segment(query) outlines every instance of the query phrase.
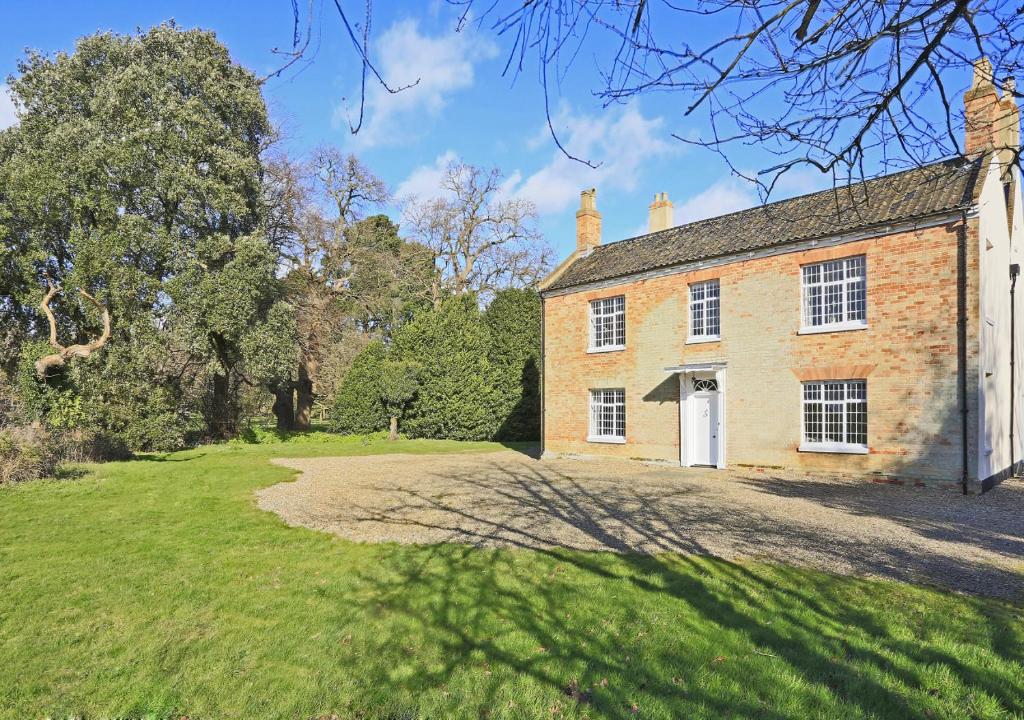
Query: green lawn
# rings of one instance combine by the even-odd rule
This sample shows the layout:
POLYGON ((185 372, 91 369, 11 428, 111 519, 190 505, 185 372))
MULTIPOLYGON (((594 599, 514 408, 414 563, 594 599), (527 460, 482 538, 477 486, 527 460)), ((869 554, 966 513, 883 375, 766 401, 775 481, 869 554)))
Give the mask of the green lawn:
POLYGON ((335 442, 227 445, 97 467, 88 476, 0 490, 0 718, 159 718, 485 718, 639 717, 643 718, 1024 717, 1024 608, 891 582, 842 578, 786 567, 674 556, 636 557, 568 552, 359 545, 284 524, 255 506, 253 489, 290 478, 288 470, 268 464, 268 457, 498 449, 497 445, 418 441, 335 442))

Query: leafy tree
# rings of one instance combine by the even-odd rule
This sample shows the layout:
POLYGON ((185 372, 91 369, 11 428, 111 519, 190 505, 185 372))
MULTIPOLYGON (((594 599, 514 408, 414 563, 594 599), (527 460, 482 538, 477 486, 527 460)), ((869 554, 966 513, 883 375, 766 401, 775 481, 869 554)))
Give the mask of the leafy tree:
MULTIPOLYGON (((5 184, 0 183, 0 237, 3 241, 0 245, 0 371, 11 375, 15 374, 20 355, 20 349, 30 330, 35 313, 16 300, 20 297, 25 297, 35 289, 32 283, 35 277, 32 269, 33 254, 29 245, 23 237, 16 236, 11 230, 16 223, 11 204, 8 200, 9 191, 5 184)), ((0 131, 0 168, 5 165, 14 149, 14 132, 10 129, 0 131)))
POLYGON ((353 263, 349 284, 351 303, 349 310, 358 327, 368 333, 390 338, 398 327, 417 310, 427 308, 431 299, 430 290, 434 277, 433 256, 429 249, 418 243, 399 237, 399 227, 387 215, 379 214, 368 217, 353 225, 347 234, 353 263))
MULTIPOLYGON (((20 123, 0 133, 0 223, 4 289, 11 293, 0 311, 24 327, 25 339, 36 335, 43 320, 35 310, 50 279, 72 293, 82 288, 109 308, 113 334, 104 350, 52 380, 80 395, 94 422, 131 436, 139 447, 156 446, 162 438, 180 439, 193 432, 198 419, 206 435, 229 436, 237 426, 239 388, 249 381, 246 366, 267 348, 254 340, 280 297, 276 253, 263 232, 261 154, 271 131, 258 79, 234 62, 212 33, 163 25, 136 35, 101 33, 80 39, 73 53, 51 56, 29 53, 8 81, 20 123)), ((61 337, 80 342, 99 333, 95 311, 64 299, 53 302, 61 337)))
POLYGON ((420 368, 418 363, 394 360, 387 360, 381 365, 378 381, 378 394, 382 404, 390 419, 389 439, 395 441, 398 437, 398 423, 409 404, 414 398, 419 387, 419 376, 420 368))
POLYGON ((240 347, 246 360, 246 398, 250 406, 247 410, 249 415, 265 413, 265 392, 269 389, 274 397, 273 413, 278 419, 278 430, 289 430, 293 428, 294 413, 293 390, 293 375, 298 337, 294 307, 286 298, 275 303, 267 314, 266 322, 256 326, 243 336, 240 347))
POLYGON ((388 424, 388 413, 383 404, 379 390, 381 376, 384 365, 387 361, 387 352, 382 342, 373 341, 355 358, 334 398, 331 414, 331 426, 334 431, 345 434, 367 434, 383 430, 388 424))
POLYGON ((502 419, 495 438, 501 440, 538 440, 540 433, 540 381, 539 374, 541 343, 541 302, 536 291, 529 289, 506 289, 498 292, 486 310, 483 319, 488 329, 490 342, 488 357, 493 370, 496 395, 495 413, 502 419))
POLYGON ((312 408, 316 397, 316 382, 333 326, 339 322, 339 313, 350 298, 350 277, 360 260, 352 256, 346 233, 349 227, 364 217, 367 209, 387 202, 390 196, 386 185, 353 155, 344 155, 331 146, 316 149, 306 167, 311 190, 300 210, 298 241, 293 254, 285 254, 291 265, 291 278, 299 290, 294 296, 299 307, 298 322, 300 343, 296 385, 296 427, 308 430, 312 408))
POLYGON ((293 424, 300 429, 308 429, 315 398, 330 394, 328 366, 338 357, 347 357, 353 329, 368 335, 385 337, 408 315, 409 304, 426 295, 431 275, 430 257, 420 249, 399 239, 397 226, 384 215, 366 216, 368 210, 386 203, 390 197, 386 186, 353 155, 344 155, 332 147, 321 147, 304 163, 281 156, 269 162, 268 210, 274 237, 287 269, 286 284, 295 315, 298 337, 297 365, 290 384, 274 388, 279 428, 293 424), (295 410, 290 395, 295 388, 295 410))
POLYGON ((462 295, 446 299, 438 308, 419 314, 395 334, 393 349, 396 358, 421 364, 420 382, 417 394, 406 410, 403 420, 404 430, 409 436, 466 440, 489 439, 496 434, 501 421, 494 411, 497 398, 494 373, 488 357, 490 342, 487 328, 482 322, 476 296, 462 295))

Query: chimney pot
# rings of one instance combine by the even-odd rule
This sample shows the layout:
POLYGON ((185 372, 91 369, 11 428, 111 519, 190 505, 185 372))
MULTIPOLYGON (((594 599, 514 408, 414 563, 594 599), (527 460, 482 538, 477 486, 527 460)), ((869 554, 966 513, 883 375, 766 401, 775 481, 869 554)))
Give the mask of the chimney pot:
POLYGON ((971 90, 989 87, 994 87, 993 82, 994 78, 992 64, 986 57, 982 57, 975 61, 973 68, 973 74, 971 90))
POLYGON ((664 192, 655 194, 654 202, 649 207, 649 232, 656 232, 667 229, 674 226, 673 209, 673 204, 668 198, 668 194, 664 192))

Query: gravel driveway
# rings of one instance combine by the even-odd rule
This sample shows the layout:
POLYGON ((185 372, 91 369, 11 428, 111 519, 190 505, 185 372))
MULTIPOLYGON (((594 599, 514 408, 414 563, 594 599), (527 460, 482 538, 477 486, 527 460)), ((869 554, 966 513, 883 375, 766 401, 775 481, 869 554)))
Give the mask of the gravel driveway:
POLYGON ((511 451, 487 454, 406 455, 278 460, 274 462, 302 472, 300 479, 260 490, 259 507, 278 513, 287 523, 328 531, 353 541, 415 543, 461 542, 482 546, 557 547, 639 553, 675 552, 713 555, 728 559, 765 558, 846 574, 873 575, 937 584, 957 590, 1020 599, 1024 593, 1024 483, 1013 479, 984 495, 964 497, 948 489, 876 485, 861 481, 789 479, 754 472, 658 467, 619 461, 537 460, 521 453, 511 451))

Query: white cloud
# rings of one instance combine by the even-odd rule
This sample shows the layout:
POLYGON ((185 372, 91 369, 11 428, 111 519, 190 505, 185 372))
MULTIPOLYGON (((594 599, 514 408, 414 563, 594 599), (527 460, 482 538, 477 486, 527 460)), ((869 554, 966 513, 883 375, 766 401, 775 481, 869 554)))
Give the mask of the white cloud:
MULTIPOLYGON (((496 56, 498 48, 491 40, 474 32, 470 23, 460 31, 446 30, 435 36, 422 33, 416 20, 406 19, 395 23, 380 36, 374 50, 382 77, 394 88, 413 85, 396 93, 390 93, 373 78, 367 81, 364 123, 355 138, 356 143, 365 147, 399 143, 422 128, 425 118, 438 118, 452 95, 473 85, 475 63, 496 56)), ((358 117, 358 89, 353 99, 336 107, 334 119, 336 124, 344 126, 358 117)))
POLYGON ((457 159, 456 152, 449 150, 436 158, 433 164, 420 166, 414 169, 407 178, 400 183, 395 191, 395 198, 400 201, 405 201, 417 198, 423 199, 437 196, 443 174, 448 165, 457 159))
MULTIPOLYGON (((833 187, 833 179, 831 174, 822 173, 818 170, 810 166, 795 166, 793 169, 781 175, 776 183, 769 201, 811 193, 833 187)), ((844 184, 842 179, 835 181, 839 184, 844 184)))
POLYGON ((15 113, 15 107, 7 85, 0 85, 0 130, 9 127, 17 123, 17 117, 15 113))
POLYGON ((522 181, 523 176, 521 171, 517 169, 504 179, 497 192, 499 196, 505 198, 512 197, 515 193, 516 189, 522 181))
MULTIPOLYGON (((680 224, 717 216, 749 208, 762 203, 762 197, 756 184, 740 177, 727 176, 719 179, 700 192, 675 207, 675 223, 680 224)), ((780 177, 767 201, 771 202, 824 189, 832 186, 829 177, 813 169, 798 167, 780 177)))
MULTIPOLYGON (((550 161, 539 170, 521 180, 508 184, 507 192, 534 201, 540 214, 563 212, 576 202, 580 191, 589 186, 599 187, 603 191, 616 190, 631 191, 635 189, 643 169, 653 160, 680 151, 677 145, 665 140, 662 118, 646 118, 635 103, 619 109, 607 110, 597 116, 575 115, 564 106, 553 120, 560 142, 572 155, 599 164, 595 169, 569 158, 554 148, 550 161)), ((537 135, 527 143, 536 147, 537 135)))
POLYGON ((729 176, 717 180, 705 189, 675 207, 675 223, 680 224, 725 214, 757 205, 760 201, 756 186, 748 181, 733 176, 729 176))

